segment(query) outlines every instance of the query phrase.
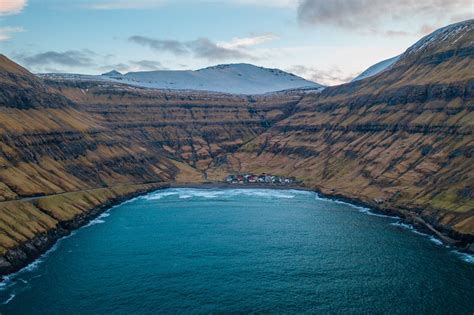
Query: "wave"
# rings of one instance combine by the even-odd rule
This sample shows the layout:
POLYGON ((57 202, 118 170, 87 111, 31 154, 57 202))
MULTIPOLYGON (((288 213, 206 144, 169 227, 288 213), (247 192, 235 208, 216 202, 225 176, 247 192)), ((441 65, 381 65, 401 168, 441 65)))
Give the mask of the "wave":
POLYGON ((353 204, 349 202, 344 201, 335 199, 320 197, 319 194, 316 198, 316 200, 322 200, 331 201, 338 204, 342 204, 356 209, 360 212, 371 216, 394 219, 400 219, 400 217, 393 215, 387 215, 373 212, 372 210, 366 207, 361 206, 353 204))
POLYGON ((432 242, 437 245, 441 246, 445 246, 444 245, 443 241, 429 234, 418 231, 413 225, 401 222, 393 222, 395 223, 391 223, 391 225, 403 228, 404 229, 408 230, 415 234, 426 237, 432 242))
POLYGON ((99 224, 105 223, 105 219, 104 221, 103 219, 111 215, 109 212, 112 208, 108 210, 100 215, 96 218, 92 220, 86 225, 83 227, 89 227, 94 225, 99 224))
POLYGON ((10 301, 14 299, 16 295, 15 294, 11 294, 9 298, 3 302, 4 305, 9 303, 10 301))
POLYGON ((429 237, 430 235, 419 231, 412 225, 407 223, 401 222, 393 222, 395 223, 390 223, 390 225, 396 226, 410 231, 414 233, 422 236, 426 236, 429 237))
POLYGON ((37 269, 40 265, 49 255, 51 253, 57 249, 59 245, 59 242, 63 239, 71 236, 76 233, 71 233, 71 234, 62 238, 55 243, 52 247, 39 257, 25 267, 18 271, 9 275, 5 276, 0 283, 0 291, 2 291, 17 283, 16 279, 17 280, 25 284, 29 282, 23 279, 17 277, 27 272, 31 272, 37 269))
POLYGON ((170 197, 177 197, 180 199, 201 198, 206 199, 214 199, 218 198, 223 199, 229 199, 235 197, 246 196, 250 197, 252 196, 264 198, 273 198, 290 199, 296 197, 297 195, 314 194, 314 193, 308 191, 292 190, 284 190, 284 191, 268 189, 250 189, 246 188, 242 189, 203 189, 181 188, 173 188, 168 190, 155 192, 142 197, 146 200, 159 200, 170 197))
POLYGON ((106 222, 103 219, 111 215, 109 211, 118 206, 122 205, 123 203, 119 204, 121 205, 116 205, 100 215, 95 219, 91 221, 86 225, 79 229, 71 231, 71 233, 57 240, 55 244, 44 253, 32 262, 20 270, 14 273, 8 275, 4 277, 0 282, 0 290, 1 292, 17 282, 14 280, 18 280, 26 284, 29 282, 21 278, 17 279, 18 276, 26 272, 31 272, 37 269, 49 255, 53 252, 57 250, 61 242, 66 239, 73 236, 80 230, 87 227, 93 225, 102 223, 106 222))
POLYGON ((173 191, 169 190, 171 191, 160 191, 149 194, 142 197, 143 199, 148 200, 158 200, 168 196, 178 195, 178 193, 177 191, 173 191))
POLYGON ((471 254, 462 252, 455 250, 452 252, 455 253, 459 258, 465 262, 469 263, 470 264, 474 264, 474 254, 471 254))

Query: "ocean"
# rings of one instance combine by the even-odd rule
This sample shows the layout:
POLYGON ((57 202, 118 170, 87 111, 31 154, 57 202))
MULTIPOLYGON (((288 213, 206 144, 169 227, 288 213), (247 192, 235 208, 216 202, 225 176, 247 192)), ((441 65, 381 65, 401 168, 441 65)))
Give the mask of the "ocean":
POLYGON ((177 188, 157 191, 114 207, 84 227, 58 242, 51 250, 25 269, 8 277, 0 286, 0 314, 114 314, 213 313, 333 313, 356 314, 376 313, 423 314, 472 314, 474 310, 474 261, 472 256, 460 253, 431 236, 418 232, 397 218, 376 214, 365 208, 338 201, 323 198, 312 192, 295 190, 249 189, 203 189, 177 188))

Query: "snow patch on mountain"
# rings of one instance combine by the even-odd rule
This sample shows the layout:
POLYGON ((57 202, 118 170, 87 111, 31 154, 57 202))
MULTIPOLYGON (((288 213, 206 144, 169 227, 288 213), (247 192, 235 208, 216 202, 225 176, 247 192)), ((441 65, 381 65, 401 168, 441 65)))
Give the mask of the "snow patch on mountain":
POLYGON ((259 94, 289 89, 306 88, 321 88, 321 85, 304 79, 293 74, 276 69, 263 68, 248 64, 231 64, 227 65, 220 65, 194 71, 160 71, 138 72, 131 72, 121 76, 107 76, 109 79, 130 85, 151 88, 163 89, 196 90, 211 91, 227 93, 242 94, 259 94))
POLYGON ((364 71, 356 77, 350 82, 353 82, 358 81, 366 78, 371 77, 384 71, 394 64, 395 62, 399 60, 400 56, 400 55, 385 60, 378 63, 370 67, 364 71))
POLYGON ((468 20, 453 24, 447 26, 439 29, 427 35, 420 40, 409 48, 406 51, 401 57, 405 57, 424 50, 429 49, 433 45, 438 45, 444 41, 449 41, 453 44, 470 31, 474 29, 474 19, 468 20))
POLYGON ((172 90, 191 90, 217 92, 235 94, 261 94, 289 90, 301 89, 316 90, 320 90, 324 88, 323 86, 314 82, 306 80, 293 74, 277 69, 272 69, 260 67, 249 64, 230 64, 215 66, 193 71, 194 70, 187 70, 177 71, 165 70, 142 72, 131 72, 123 74, 115 70, 96 76, 92 75, 66 74, 57 73, 53 74, 39 74, 40 77, 56 80, 79 81, 94 81, 116 83, 145 88, 172 90))

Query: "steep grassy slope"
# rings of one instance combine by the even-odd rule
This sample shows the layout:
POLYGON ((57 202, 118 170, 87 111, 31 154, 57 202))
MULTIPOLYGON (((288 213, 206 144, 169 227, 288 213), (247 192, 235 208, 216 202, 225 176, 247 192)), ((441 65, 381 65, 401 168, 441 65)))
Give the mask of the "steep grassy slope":
MULTIPOLYGON (((474 240, 474 21, 469 21, 440 31, 411 47, 392 68, 376 76, 356 82, 326 89, 319 95, 307 95, 298 105, 295 113, 246 145, 234 155, 227 157, 231 164, 226 168, 258 172, 268 171, 299 177, 307 184, 329 194, 353 198, 387 209, 410 209, 409 215, 415 213, 438 228, 470 243, 474 240)), ((227 171, 225 167, 216 167, 215 176, 220 176, 227 171)))
POLYGON ((145 150, 152 148, 162 151, 168 156, 184 162, 197 169, 205 180, 206 171, 211 163, 223 163, 219 156, 225 153, 236 151, 242 144, 253 139, 278 121, 290 115, 301 98, 301 94, 294 92, 254 96, 246 96, 212 93, 173 91, 165 91, 133 88, 128 86, 88 82, 59 82, 46 80, 47 84, 56 88, 78 104, 81 111, 98 122, 113 134, 115 138, 128 139, 145 150))
POLYGON ((8 98, 2 99, 0 115, 0 200, 8 200, 31 196, 53 194, 108 186, 127 183, 159 182, 173 178, 177 171, 174 163, 161 157, 160 152, 154 150, 144 151, 139 147, 131 146, 129 141, 118 139, 97 120, 84 112, 69 100, 53 89, 49 88, 33 75, 24 69, 2 57, 0 68, 2 80, 2 94, 8 98), (30 103, 31 99, 40 101, 30 103))

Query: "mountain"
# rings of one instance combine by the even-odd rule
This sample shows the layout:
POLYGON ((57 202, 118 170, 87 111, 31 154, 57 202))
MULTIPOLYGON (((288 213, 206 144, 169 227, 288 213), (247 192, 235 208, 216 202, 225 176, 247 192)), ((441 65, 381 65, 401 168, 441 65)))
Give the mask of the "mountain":
POLYGON ((114 70, 99 76, 70 75, 66 74, 44 74, 43 77, 67 80, 75 80, 108 81, 140 87, 159 89, 182 90, 208 91, 235 94, 261 94, 278 91, 303 88, 322 89, 322 85, 306 80, 293 74, 276 69, 270 69, 256 66, 249 64, 230 64, 226 65, 220 65, 194 71, 189 70, 185 71, 164 71, 132 72, 123 75, 119 72, 114 70))
POLYGON ((227 155, 228 165, 215 167, 216 178, 229 171, 268 172, 296 177, 325 194, 353 199, 403 217, 430 232, 441 231, 468 247, 474 240, 474 19, 445 27, 425 37, 406 50, 393 65, 377 75, 343 85, 327 88, 318 94, 305 95, 297 105, 292 115, 282 120, 234 153, 227 155))
POLYGON ((373 65, 364 71, 352 80, 352 82, 353 82, 367 78, 375 75, 385 70, 396 62, 400 57, 401 56, 396 56, 382 61, 374 65, 373 65))
POLYGON ((40 79, 39 79, 24 68, 19 66, 10 60, 5 56, 0 54, 0 107, 6 107, 24 109, 38 107, 62 107, 71 103, 56 91, 43 85, 40 79))
MULTIPOLYGON (((59 238, 98 214, 103 208, 131 196, 174 183, 198 183, 222 180, 228 173, 247 172, 294 176, 307 187, 327 195, 357 201, 383 212, 399 215, 420 228, 468 251, 474 250, 474 20, 448 26, 427 36, 411 47, 390 67, 376 75, 340 86, 328 87, 318 93, 308 93, 308 89, 288 89, 282 92, 253 95, 229 94, 205 91, 145 88, 106 76, 50 75, 38 77, 4 57, 0 58, 0 139, 0 275, 14 271, 42 253, 59 238)), ((230 65, 194 71, 235 78, 237 73, 251 77, 243 68, 253 73, 254 67, 230 65)), ((287 78, 292 75, 264 69, 265 75, 287 78)))
POLYGON ((123 76, 124 75, 116 70, 113 70, 102 74, 102 76, 113 78, 115 77, 119 78, 123 76))

